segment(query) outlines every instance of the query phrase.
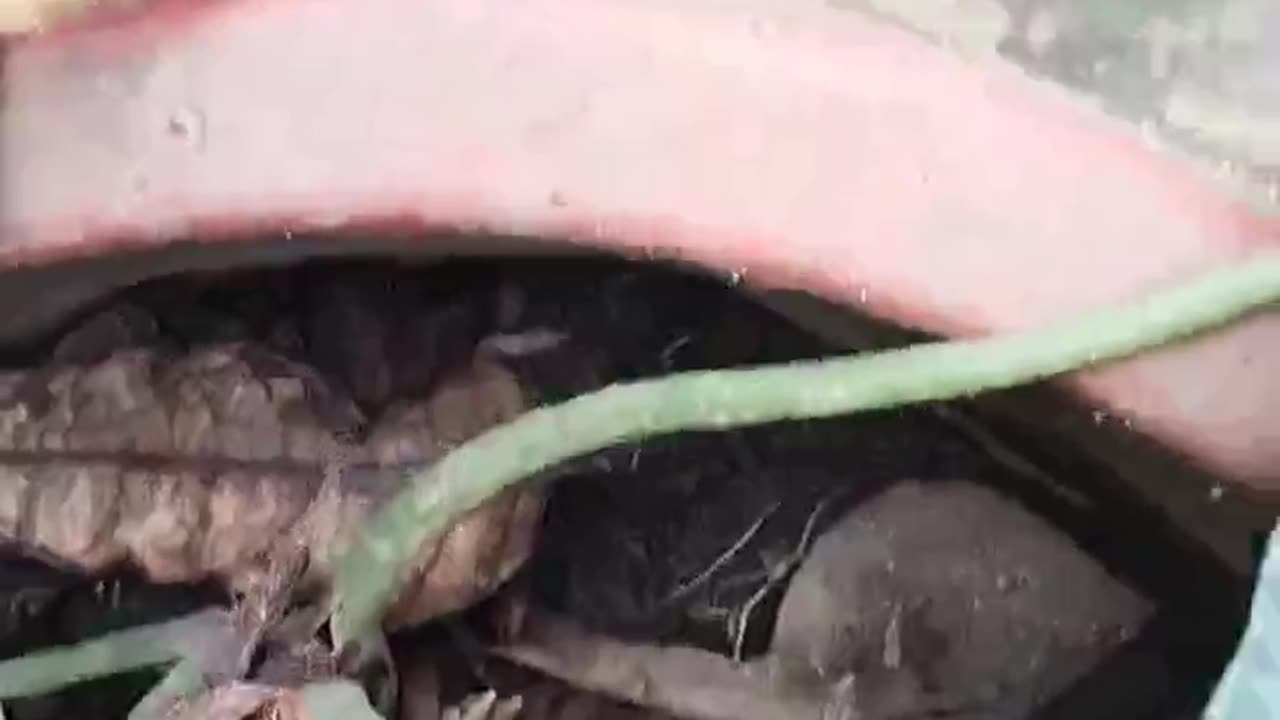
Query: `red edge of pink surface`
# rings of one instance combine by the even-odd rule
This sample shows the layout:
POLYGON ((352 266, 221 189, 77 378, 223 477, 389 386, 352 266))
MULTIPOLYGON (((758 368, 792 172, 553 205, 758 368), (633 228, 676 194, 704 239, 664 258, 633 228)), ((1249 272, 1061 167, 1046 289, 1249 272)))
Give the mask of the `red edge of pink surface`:
MULTIPOLYGON (((0 264, 39 264, 180 240, 247 241, 319 228, 458 229, 557 238, 644 256, 680 257, 767 286, 799 287, 904 323, 952 335, 974 335, 1026 327, 1257 252, 1280 251, 1280 224, 1233 202, 1195 169, 1144 145, 1139 134, 992 59, 961 58, 854 14, 814 8, 775 16, 738 7, 712 10, 621 0, 529 0, 523 3, 386 0, 359 4, 296 0, 245 0, 204 4, 164 3, 159 11, 12 43, 6 56, 5 105, 0 112, 0 264), (162 131, 163 119, 190 106, 207 115, 206 136, 186 147, 162 131)), ((1280 486, 1280 373, 1268 372, 1280 347, 1280 325, 1272 313, 1189 347, 1074 378, 1084 394, 1219 472, 1263 486, 1280 486)))

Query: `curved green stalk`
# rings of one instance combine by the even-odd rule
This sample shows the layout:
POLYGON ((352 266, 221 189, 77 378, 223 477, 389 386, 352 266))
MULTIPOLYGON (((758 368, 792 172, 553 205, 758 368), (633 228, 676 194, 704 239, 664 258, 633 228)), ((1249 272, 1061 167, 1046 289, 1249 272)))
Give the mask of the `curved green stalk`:
POLYGON ((106 676, 154 666, 166 665, 179 660, 186 654, 210 642, 220 627, 220 613, 215 610, 203 610, 175 619, 116 631, 69 646, 50 648, 0 662, 0 699, 39 695, 76 683, 106 676))
POLYGON ((181 701, 193 699, 209 687, 199 660, 194 656, 183 658, 171 667, 166 675, 142 698, 137 702, 128 715, 127 720, 162 720, 170 715, 171 710, 181 701))
POLYGON ((929 343, 892 351, 746 369, 694 372, 614 386, 554 406, 533 410, 468 442, 419 475, 355 537, 336 569, 331 630, 338 646, 376 630, 404 572, 420 544, 447 528, 455 519, 509 485, 568 458, 628 441, 685 430, 716 430, 783 420, 826 417, 925 401, 944 400, 1027 383, 1141 352, 1224 324, 1253 309, 1280 300, 1280 256, 1272 254, 1212 272, 1180 286, 1117 305, 1097 309, 1039 330, 983 340, 929 343))

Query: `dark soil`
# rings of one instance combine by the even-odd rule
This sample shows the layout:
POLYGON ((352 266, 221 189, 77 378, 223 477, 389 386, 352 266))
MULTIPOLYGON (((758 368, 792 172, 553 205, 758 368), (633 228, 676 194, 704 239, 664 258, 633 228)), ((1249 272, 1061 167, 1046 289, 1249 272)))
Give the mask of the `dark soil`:
MULTIPOLYGON (((1153 603, 1153 619, 1081 683, 1039 711, 1035 718, 1166 718, 1195 716, 1220 671, 1242 625, 1248 582, 1202 553, 1160 515, 1134 498, 1057 467, 1046 468, 1069 492, 1029 484, 943 420, 929 407, 825 421, 790 423, 719 434, 681 435, 602 452, 559 468, 539 549, 518 583, 532 602, 574 617, 589 628, 623 639, 689 644, 745 659, 765 653, 797 551, 848 511, 895 482, 963 479, 993 487, 1066 533, 1106 569, 1153 603)), ((305 361, 344 384, 372 418, 396 395, 428 386, 433 372, 493 333, 563 332, 563 343, 515 362, 516 371, 544 404, 615 382, 690 369, 735 366, 821 356, 828 348, 719 282, 670 270, 606 260, 468 261, 427 268, 371 259, 192 277, 164 278, 124 291, 48 338, 38 339, 2 358, 12 368, 48 362, 87 362, 120 348, 140 344, 185 349, 215 341, 250 340, 305 361), (450 308, 423 321, 423 307, 450 308)), ((13 554, 0 565, 0 654, 6 656, 190 609, 218 594, 208 589, 151 586, 128 576, 82 579, 13 554)), ((447 697, 486 686, 537 696, 548 717, 568 717, 565 687, 550 691, 527 673, 467 651, 486 607, 471 615, 397 639, 402 654, 423 648, 455 660, 441 682, 447 697)), ((57 696, 11 703, 9 718, 120 717, 152 678, 151 674, 85 685, 57 696)))

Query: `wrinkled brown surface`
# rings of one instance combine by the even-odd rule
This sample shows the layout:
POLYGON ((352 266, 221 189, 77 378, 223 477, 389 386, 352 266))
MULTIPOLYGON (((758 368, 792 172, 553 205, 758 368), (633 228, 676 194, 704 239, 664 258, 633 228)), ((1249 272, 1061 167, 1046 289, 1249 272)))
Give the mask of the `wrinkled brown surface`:
MULTIPOLYGON (((237 587, 253 581, 269 551, 300 543, 309 553, 308 584, 326 578, 335 553, 359 522, 403 485, 407 473, 437 459, 450 448, 523 410, 522 390, 508 371, 480 359, 443 377, 428 398, 396 405, 367 430, 354 404, 305 367, 248 344, 224 344, 173 357, 154 350, 126 350, 94 364, 0 374, 0 534, 87 571, 98 571, 128 560, 156 581, 191 581, 216 576, 237 587)), ((409 582, 388 623, 412 623, 466 606, 510 575, 527 558, 542 505, 538 489, 523 488, 501 495, 466 516, 445 535, 422 549, 419 576, 409 582)))
POLYGON ((821 536, 789 587, 779 610, 771 652, 784 684, 836 685, 853 679, 851 700, 861 711, 865 692, 892 686, 909 706, 935 696, 962 705, 1000 700, 1003 716, 1024 717, 1040 701, 1057 693, 1137 631, 1152 610, 1147 600, 1113 577, 1062 533, 988 488, 968 482, 900 483, 859 507, 821 536))

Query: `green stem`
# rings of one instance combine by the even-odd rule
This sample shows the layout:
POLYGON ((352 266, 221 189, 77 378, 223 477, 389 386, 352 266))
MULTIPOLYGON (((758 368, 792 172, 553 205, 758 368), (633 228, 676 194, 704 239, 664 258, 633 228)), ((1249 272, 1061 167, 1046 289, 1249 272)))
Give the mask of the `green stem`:
POLYGON ((1121 304, 1097 309, 1037 331, 989 339, 925 344, 886 352, 746 369, 694 372, 609 387, 555 406, 533 410, 466 443, 412 479, 408 487, 372 519, 339 560, 335 577, 331 627, 337 647, 376 630, 420 544, 449 527, 459 516, 515 482, 566 459, 628 441, 685 430, 715 430, 792 419, 820 418, 923 401, 943 400, 1037 381, 1057 374, 1124 357, 1225 324, 1252 309, 1280 300, 1280 256, 1272 254, 1211 273, 1182 285, 1121 304))
POLYGON ((217 625, 217 612, 205 610, 175 619, 117 631, 73 645, 42 650, 0 663, 0 699, 37 695, 57 690, 72 684, 124 672, 168 664, 180 659, 187 652, 209 641, 217 625))
POLYGON ((198 660, 194 656, 182 659, 171 667, 167 674, 133 707, 126 720, 161 720, 169 716, 170 712, 180 701, 192 699, 208 689, 206 678, 198 660))

